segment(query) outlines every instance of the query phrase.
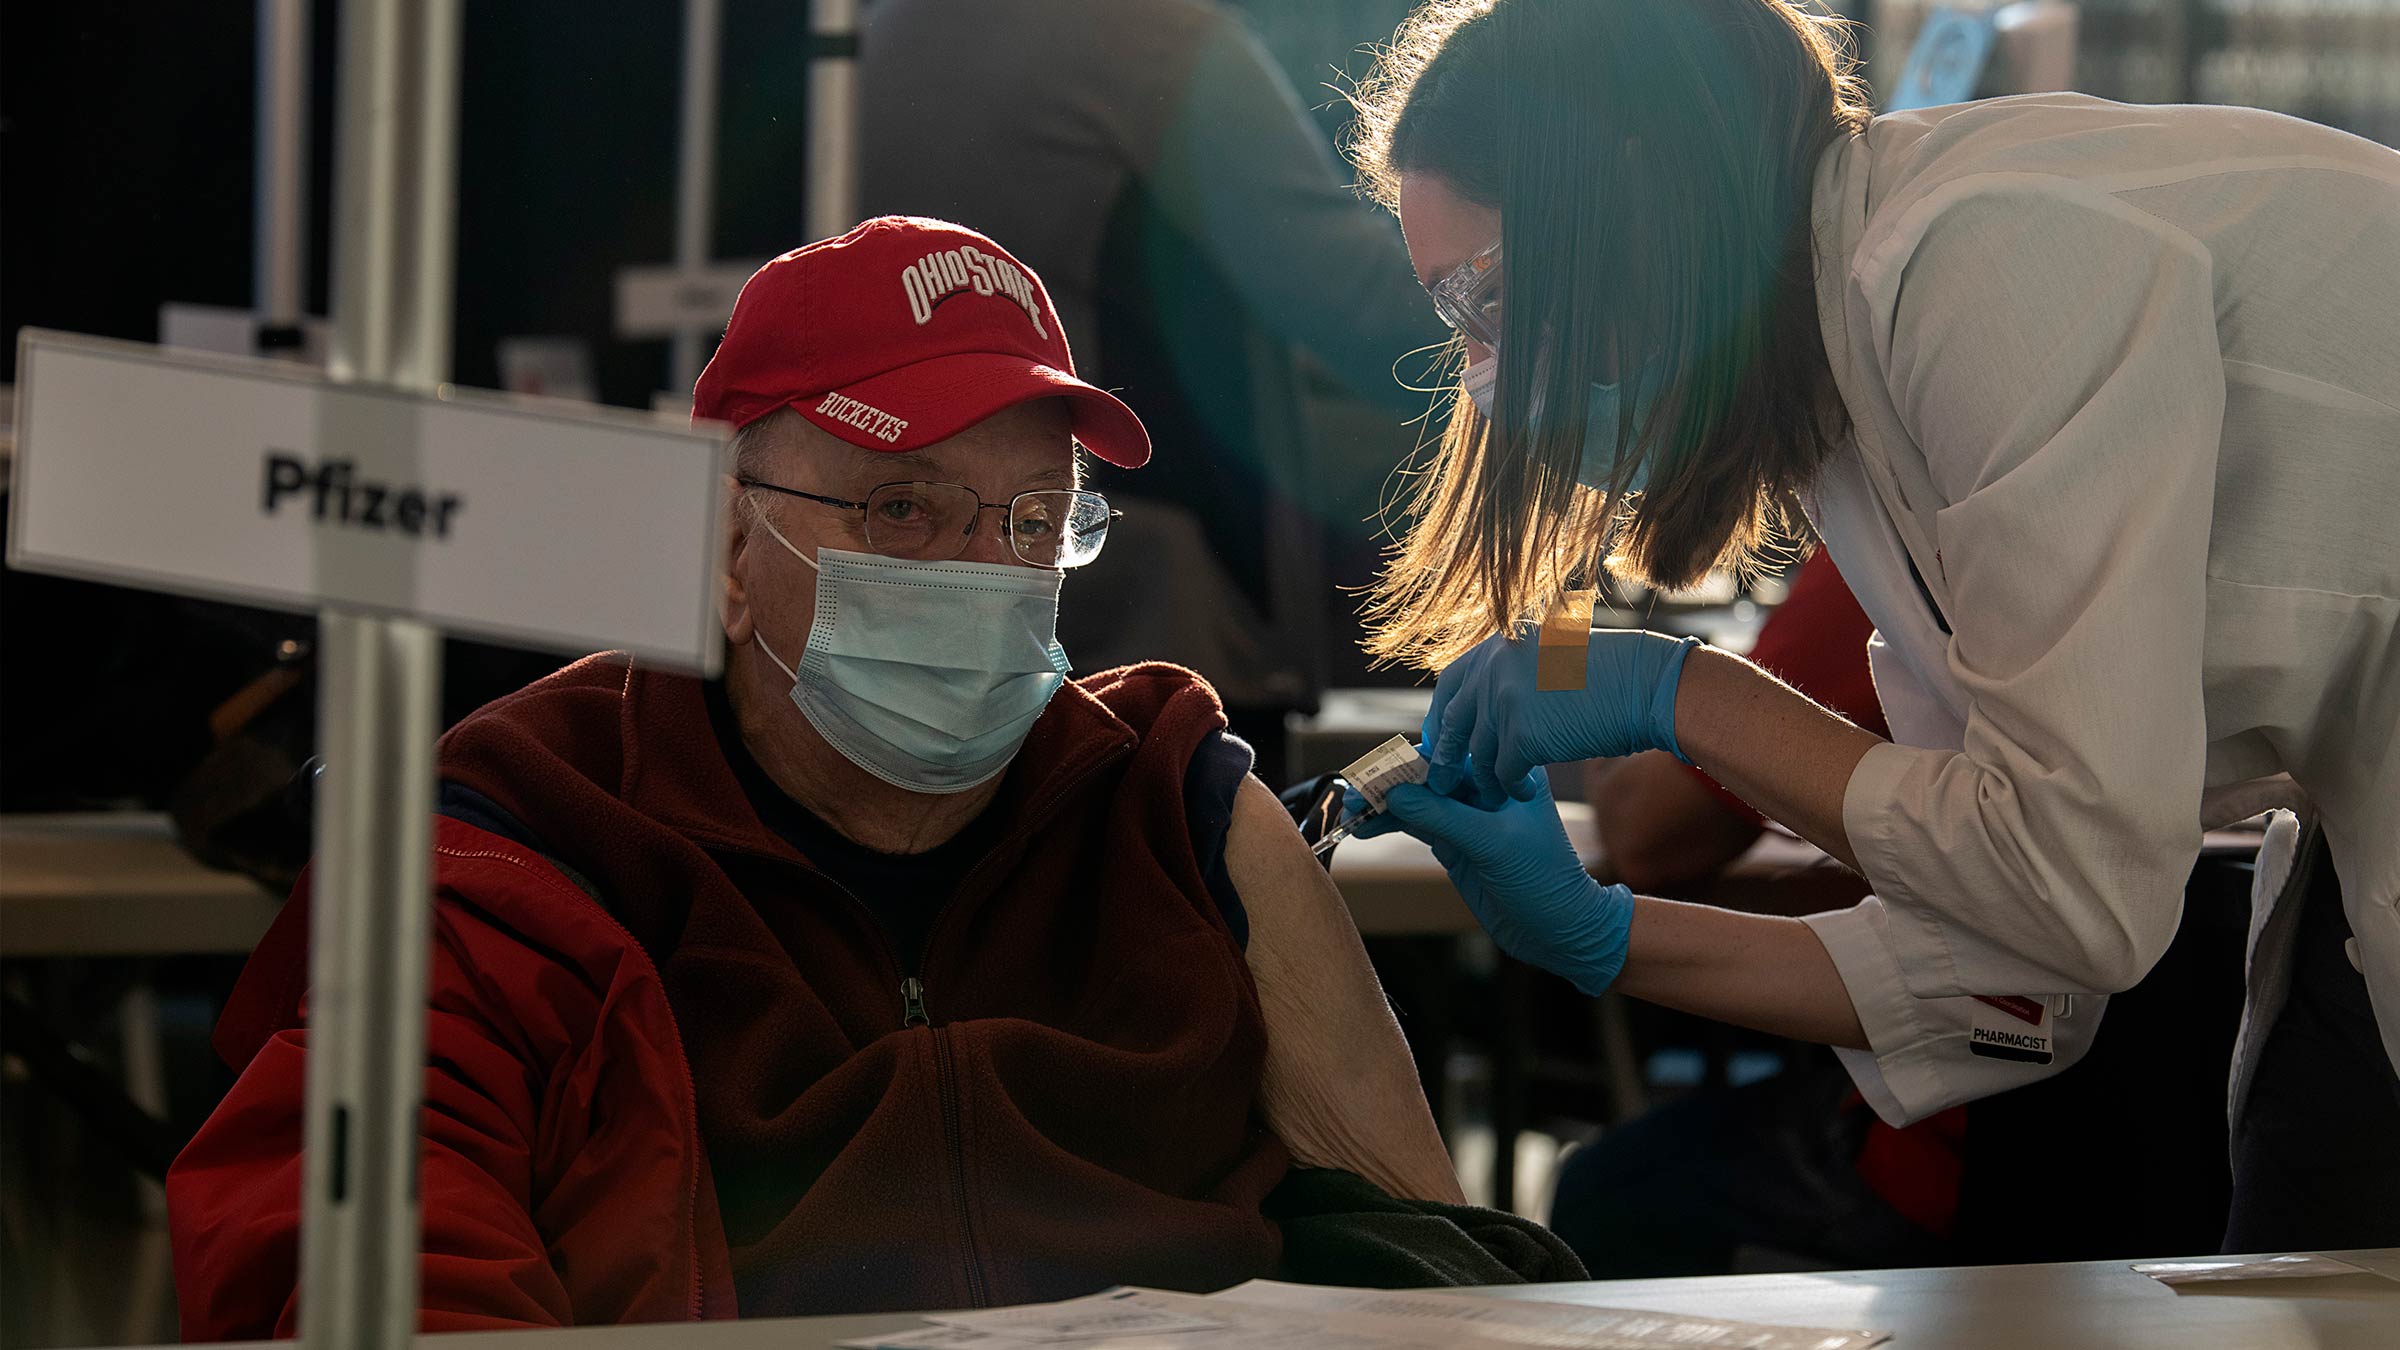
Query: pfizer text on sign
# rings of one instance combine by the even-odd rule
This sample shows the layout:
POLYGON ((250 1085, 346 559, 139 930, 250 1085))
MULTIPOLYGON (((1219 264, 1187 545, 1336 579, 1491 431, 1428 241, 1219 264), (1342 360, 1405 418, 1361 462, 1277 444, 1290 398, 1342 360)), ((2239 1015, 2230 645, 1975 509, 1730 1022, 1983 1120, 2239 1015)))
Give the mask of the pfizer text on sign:
POLYGON ((273 607, 335 606, 424 620, 448 632, 568 653, 617 648, 677 668, 715 674, 723 646, 715 606, 726 449, 721 428, 689 429, 641 414, 463 391, 424 395, 328 380, 304 368, 27 329, 22 343, 8 563, 20 568, 273 607))

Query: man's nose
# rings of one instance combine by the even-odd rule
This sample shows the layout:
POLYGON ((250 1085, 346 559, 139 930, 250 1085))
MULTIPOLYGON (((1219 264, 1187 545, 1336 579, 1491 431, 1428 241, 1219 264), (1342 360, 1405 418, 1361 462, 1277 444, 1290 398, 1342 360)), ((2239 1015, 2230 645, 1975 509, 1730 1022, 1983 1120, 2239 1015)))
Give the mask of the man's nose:
POLYGON ((973 563, 1007 565, 1021 563, 1004 534, 1004 514, 994 511, 978 511, 971 527, 971 534, 964 552, 959 556, 959 560, 973 563))

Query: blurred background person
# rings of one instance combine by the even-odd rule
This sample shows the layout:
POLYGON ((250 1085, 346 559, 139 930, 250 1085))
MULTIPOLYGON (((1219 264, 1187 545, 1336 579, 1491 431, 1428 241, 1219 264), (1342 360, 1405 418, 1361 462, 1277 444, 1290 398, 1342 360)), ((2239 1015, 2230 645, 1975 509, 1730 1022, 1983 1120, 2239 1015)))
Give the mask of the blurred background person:
POLYGON ((1394 222, 1359 199, 1289 79, 1237 14, 1212 0, 883 0, 870 9, 862 49, 862 206, 870 213, 932 214, 1004 236, 1049 280, 1081 365, 1140 412, 1159 448, 1141 482, 1094 481, 1126 505, 1118 552, 1077 579, 1076 631, 1061 633, 1070 650, 1101 666, 1140 655, 1179 661, 1207 675, 1271 767, 1285 710, 1312 706, 1337 649, 1352 647, 1356 623, 1328 572, 1327 553, 1372 554, 1368 522, 1400 436, 1349 458, 1311 434, 1304 402, 1318 373, 1395 424, 1424 413, 1428 397, 1396 379, 1394 354, 1433 349, 1444 332, 1410 270, 1394 222))

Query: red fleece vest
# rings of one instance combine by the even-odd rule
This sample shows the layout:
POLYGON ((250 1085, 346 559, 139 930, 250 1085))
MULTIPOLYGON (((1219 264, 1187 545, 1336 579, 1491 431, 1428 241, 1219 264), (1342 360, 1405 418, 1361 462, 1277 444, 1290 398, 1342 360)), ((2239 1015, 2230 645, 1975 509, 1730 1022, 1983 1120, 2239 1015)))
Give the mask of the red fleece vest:
MULTIPOLYGON (((926 1308, 1054 1299, 1120 1282, 1207 1290, 1267 1272, 1281 1244, 1259 1204, 1287 1169, 1287 1153, 1255 1116, 1264 1029, 1244 959, 1209 894, 1189 834, 1181 786, 1193 750, 1224 722, 1214 694, 1192 673, 1160 664, 1130 667, 1066 685, 1037 724, 995 800, 999 838, 937 920, 921 972, 931 1026, 903 1027, 898 963, 869 913, 761 824, 719 752, 697 683, 593 657, 486 708, 445 738, 441 772, 516 816, 541 852, 573 869, 656 964, 666 999, 617 1001, 621 1039, 682 1047, 701 1136, 669 1090, 606 1097, 608 1026, 567 1050, 524 1053, 537 1135, 558 1127, 541 1109, 628 1100, 653 1120, 662 1153, 704 1152, 703 1176, 722 1206, 688 1205, 701 1272, 733 1263, 748 1316, 926 1308)), ((443 901, 552 956, 564 979, 595 965, 592 902, 554 884, 492 904, 452 882, 446 853, 443 901)), ((538 1140, 526 1206, 558 1266, 578 1233, 637 1234, 678 1216, 613 1208, 606 1191, 545 1196, 538 1140)), ((245 1152, 206 1132, 183 1164, 182 1198, 209 1229, 239 1226, 245 1152)), ((481 1003, 551 1002, 540 977, 478 982, 459 975, 481 1003)), ((573 1308, 632 1307, 557 1270, 573 1308)), ((247 971, 244 983, 288 986, 299 951, 285 936, 281 975, 247 971)), ((226 1108, 255 1112, 262 1091, 247 1074, 226 1108)), ((178 1230, 178 1273, 206 1262, 178 1230)), ((220 1036, 238 1062, 261 1038, 220 1036)), ((505 1006, 481 1014, 495 1023, 520 1020, 505 1006)))

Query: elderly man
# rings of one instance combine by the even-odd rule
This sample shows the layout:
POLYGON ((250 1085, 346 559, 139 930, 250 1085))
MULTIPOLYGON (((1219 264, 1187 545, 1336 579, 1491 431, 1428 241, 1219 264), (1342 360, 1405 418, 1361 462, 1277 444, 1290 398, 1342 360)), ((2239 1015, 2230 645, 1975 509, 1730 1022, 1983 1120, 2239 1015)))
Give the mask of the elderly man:
MULTIPOLYGON (((1148 458, 1145 430, 1115 398, 1079 380, 1040 281, 980 234, 925 219, 885 218, 772 261, 749 282, 697 393, 695 415, 738 427, 722 623, 731 647, 721 684, 593 656, 481 710, 443 741, 429 1066, 423 1128, 423 1324, 455 1328, 957 1306, 1060 1297, 1122 1281, 1209 1288, 1278 1269, 1282 1235, 1267 1199, 1297 1163, 1356 1172, 1399 1198, 1456 1200, 1457 1186, 1402 1044, 1338 898, 1197 677, 1168 665, 1135 666, 1072 680, 1052 630, 1063 574, 1101 550, 1112 513, 1078 484, 1078 445, 1119 466, 1148 458)), ((168 1178, 179 1292, 187 1337, 287 1334, 295 1324, 306 880, 230 1002, 217 1042, 242 1077, 168 1178)))

